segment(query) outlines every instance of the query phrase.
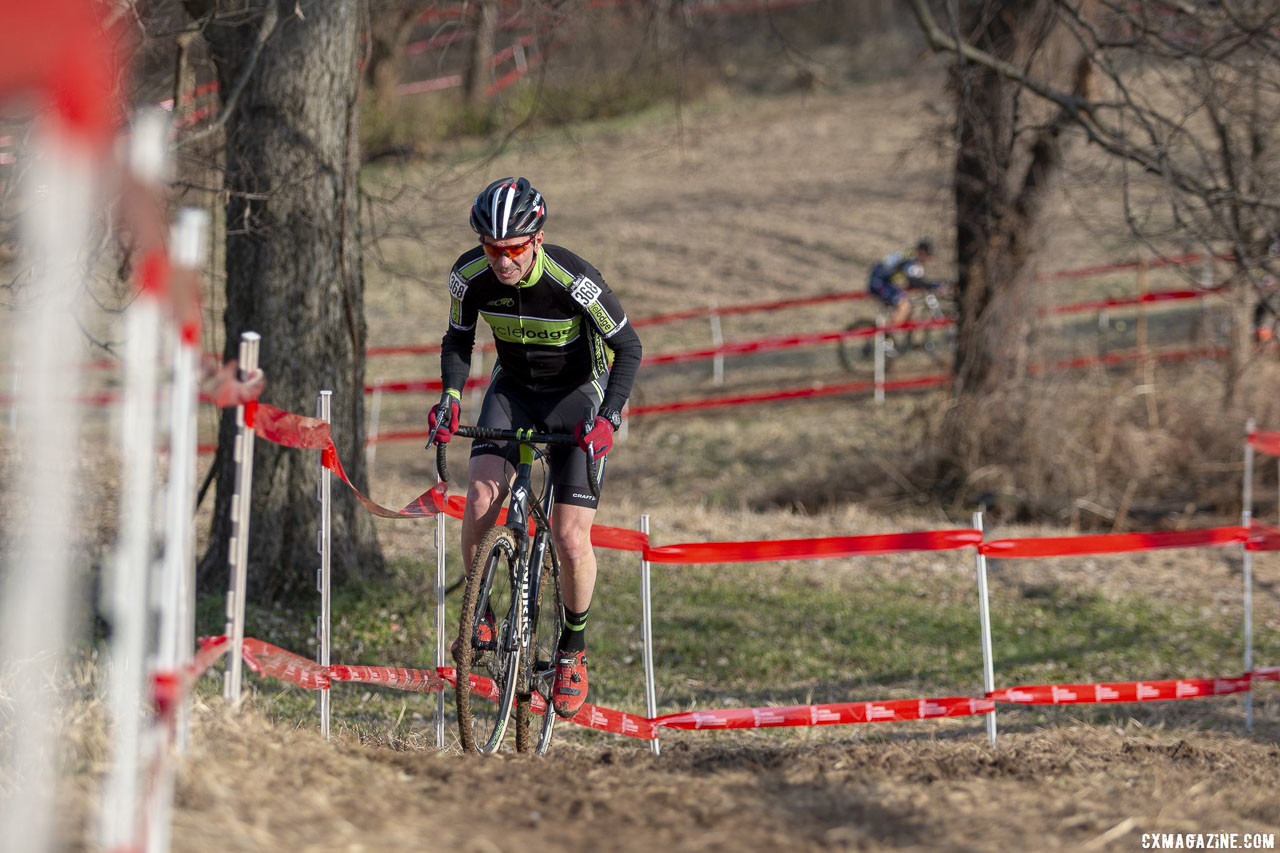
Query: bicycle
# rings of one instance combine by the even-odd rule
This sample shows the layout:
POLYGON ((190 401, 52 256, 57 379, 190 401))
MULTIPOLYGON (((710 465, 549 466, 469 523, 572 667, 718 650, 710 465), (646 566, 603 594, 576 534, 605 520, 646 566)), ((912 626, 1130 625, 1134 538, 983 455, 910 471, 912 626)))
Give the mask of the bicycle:
MULTIPOLYGON (((472 439, 518 442, 519 457, 503 524, 491 527, 481 540, 466 576, 455 657, 456 673, 455 691, 460 740, 464 751, 490 754, 501 748, 514 706, 516 751, 545 754, 551 742, 556 716, 552 706, 556 651, 563 625, 560 567, 551 534, 550 517, 553 510, 552 482, 545 476, 540 495, 532 487, 532 463, 548 454, 536 445, 578 445, 572 435, 460 426, 453 434, 472 439), (534 747, 530 726, 534 695, 540 698, 543 721, 534 747), (494 704, 478 704, 471 701, 478 690, 494 704)), ((598 495, 604 460, 594 466, 588 453, 588 477, 592 493, 598 495)), ((445 445, 437 443, 437 468, 441 481, 448 483, 445 445)), ((585 417, 588 422, 595 416, 589 409, 585 417)))
MULTIPOLYGON (((956 307, 953 301, 942 299, 934 290, 911 291, 908 296, 913 305, 908 324, 922 324, 922 327, 914 328, 895 334, 885 333, 884 352, 886 373, 895 361, 914 350, 925 353, 936 366, 943 366, 948 355, 954 351, 956 307)), ((879 325, 875 318, 860 318, 849 325, 839 341, 839 356, 842 366, 851 373, 873 375, 875 367, 875 331, 879 325)))

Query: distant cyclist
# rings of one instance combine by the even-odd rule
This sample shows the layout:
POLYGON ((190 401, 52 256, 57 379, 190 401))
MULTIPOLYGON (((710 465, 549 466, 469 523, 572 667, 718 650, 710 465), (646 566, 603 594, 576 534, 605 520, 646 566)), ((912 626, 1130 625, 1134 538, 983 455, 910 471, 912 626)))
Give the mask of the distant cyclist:
MULTIPOLYGON (((575 434, 580 446, 551 448, 549 474, 554 485, 552 523, 556 551, 561 561, 565 627, 558 644, 553 705, 560 717, 573 717, 585 701, 588 688, 584 631, 596 576, 596 561, 589 537, 598 502, 589 487, 586 458, 589 445, 597 460, 609 452, 642 357, 641 342, 616 297, 597 269, 567 249, 544 242, 545 200, 526 178, 505 178, 491 183, 474 200, 469 219, 480 243, 457 258, 449 277, 450 315, 440 354, 444 394, 428 418, 436 442, 448 442, 459 424, 461 392, 469 374, 477 320, 482 317, 492 329, 498 359, 476 423, 478 427, 575 434), (597 414, 584 421, 588 406, 597 414), (606 350, 614 354, 611 368, 606 350)), ((467 502, 462 523, 463 565, 471 566, 480 538, 495 523, 515 473, 517 444, 475 440, 471 449, 467 502)))
POLYGON ((913 288, 939 289, 943 283, 925 279, 925 267, 936 254, 932 239, 926 237, 920 239, 913 249, 888 254, 879 262, 874 265, 869 275, 868 288, 883 304, 893 309, 890 325, 896 326, 906 323, 910 317, 911 303, 906 294, 906 289, 913 288))

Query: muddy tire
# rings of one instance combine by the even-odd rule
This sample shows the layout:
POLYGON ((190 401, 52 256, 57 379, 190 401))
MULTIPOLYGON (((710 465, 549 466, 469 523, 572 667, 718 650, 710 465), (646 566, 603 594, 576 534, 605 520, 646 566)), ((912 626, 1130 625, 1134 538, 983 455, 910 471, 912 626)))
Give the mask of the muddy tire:
POLYGON ((517 696, 516 715, 517 750, 521 752, 535 751, 540 755, 545 754, 551 742, 556 716, 551 709, 551 695, 554 684, 555 653, 563 627, 563 608, 560 586, 558 561, 550 544, 544 558, 529 654, 525 655, 522 668, 521 691, 517 696), (544 715, 540 717, 532 712, 532 695, 535 691, 542 698, 545 709, 544 715))
POLYGON ((464 752, 492 753, 501 747, 515 698, 520 656, 519 648, 509 651, 500 650, 508 633, 507 619, 515 612, 513 582, 516 559, 516 535, 507 527, 493 527, 482 539, 466 578, 455 657, 457 676, 455 691, 460 740, 464 752), (483 641, 476 635, 476 627, 486 614, 492 614, 496 630, 491 641, 483 641), (487 691, 476 692, 471 689, 471 676, 479 677, 487 691))

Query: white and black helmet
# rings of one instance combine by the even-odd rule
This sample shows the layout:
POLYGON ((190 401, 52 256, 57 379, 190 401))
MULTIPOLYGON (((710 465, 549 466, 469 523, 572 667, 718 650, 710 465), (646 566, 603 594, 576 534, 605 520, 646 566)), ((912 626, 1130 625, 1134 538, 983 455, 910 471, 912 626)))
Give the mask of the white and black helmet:
POLYGON ((470 226, 480 237, 498 240, 535 234, 542 229, 546 216, 546 207, 541 193, 534 189, 526 178, 507 177, 493 182, 477 195, 471 209, 470 226))

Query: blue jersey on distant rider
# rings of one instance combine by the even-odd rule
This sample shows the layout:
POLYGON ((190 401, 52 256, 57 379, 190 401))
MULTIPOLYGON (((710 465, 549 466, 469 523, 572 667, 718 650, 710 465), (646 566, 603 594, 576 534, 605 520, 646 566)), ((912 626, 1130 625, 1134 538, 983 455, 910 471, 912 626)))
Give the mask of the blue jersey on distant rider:
POLYGON ((887 306, 898 306, 905 297, 905 291, 909 288, 918 288, 937 289, 941 283, 925 280, 923 263, 918 256, 924 245, 911 250, 890 253, 873 267, 869 276, 868 289, 887 306))

